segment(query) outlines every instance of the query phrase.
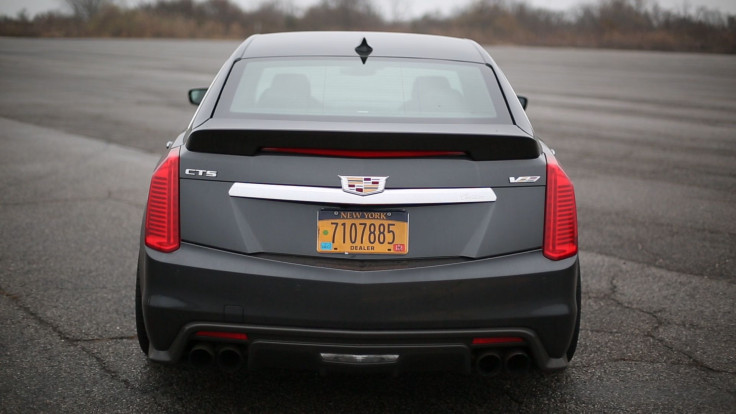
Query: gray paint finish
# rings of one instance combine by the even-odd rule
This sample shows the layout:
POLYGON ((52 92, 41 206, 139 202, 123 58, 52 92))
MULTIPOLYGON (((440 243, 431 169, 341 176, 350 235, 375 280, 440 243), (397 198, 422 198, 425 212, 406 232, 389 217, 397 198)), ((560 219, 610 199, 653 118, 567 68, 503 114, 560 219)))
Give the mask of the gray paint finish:
POLYGON ((366 32, 294 32, 252 36, 250 43, 243 53, 242 58, 278 57, 283 56, 354 56, 359 59, 355 50, 364 37, 373 50, 369 57, 399 57, 452 60, 484 63, 483 55, 475 48, 475 42, 465 39, 452 38, 441 36, 390 33, 366 32))
POLYGON ((301 265, 261 259, 184 243, 181 249, 171 254, 163 254, 147 249, 141 252, 143 273, 156 275, 146 281, 146 295, 152 297, 146 312, 154 322, 152 339, 157 350, 178 349, 172 343, 183 325, 189 321, 208 321, 212 324, 223 323, 222 303, 241 305, 244 310, 243 323, 269 327, 282 327, 363 330, 437 330, 437 336, 442 337, 441 330, 465 328, 494 328, 526 327, 536 332, 550 357, 560 357, 567 346, 576 308, 573 297, 577 279, 577 257, 551 263, 538 251, 455 264, 411 269, 358 272, 301 265))
MULTIPOLYGON (((409 212, 410 245, 408 258, 461 256, 475 258, 492 256, 540 248, 542 243, 545 189, 543 179, 533 184, 510 184, 508 176, 545 175, 544 159, 492 162, 473 162, 465 160, 422 159, 380 160, 277 156, 238 157, 206 155, 210 163, 183 161, 181 168, 218 169, 218 181, 205 178, 180 180, 181 238, 189 242, 246 253, 274 253, 313 256, 320 255, 316 251, 317 214, 321 208, 336 208, 361 209, 355 206, 324 205, 293 202, 230 197, 228 193, 233 181, 323 187, 340 187, 339 175, 372 175, 389 176, 387 188, 423 188, 492 187, 498 200, 485 203, 407 206, 386 206, 382 209, 403 209, 409 212), (225 168, 219 168, 215 158, 226 158, 225 168)), ((381 209, 377 207, 362 207, 366 210, 381 209)), ((386 256, 377 255, 370 260, 386 256)))
POLYGON ((388 176, 386 188, 419 188, 506 187, 545 186, 546 160, 543 154, 536 159, 524 160, 484 161, 478 162, 456 157, 434 158, 372 159, 302 156, 267 154, 255 156, 244 156, 198 153, 188 151, 182 147, 180 166, 181 178, 188 180, 213 181, 315 186, 320 187, 340 187, 339 175, 388 176), (188 176, 182 173, 187 169, 216 170, 218 177, 188 176), (509 177, 540 176, 539 180, 534 183, 510 184, 509 177))

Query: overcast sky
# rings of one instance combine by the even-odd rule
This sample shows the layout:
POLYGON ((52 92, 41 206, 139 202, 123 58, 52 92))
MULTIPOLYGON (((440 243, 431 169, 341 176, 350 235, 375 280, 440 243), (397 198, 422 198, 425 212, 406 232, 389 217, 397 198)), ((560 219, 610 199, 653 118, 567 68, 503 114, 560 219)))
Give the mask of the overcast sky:
MULTIPOLYGON (((447 14, 454 9, 468 4, 473 0, 372 0, 373 4, 381 10, 388 19, 398 17, 403 19, 417 17, 432 12, 447 14)), ((31 17, 40 12, 51 10, 66 10, 64 0, 0 0, 0 14, 11 16, 16 16, 18 12, 25 9, 31 17)), ((662 7, 674 10, 693 10, 700 6, 704 6, 731 14, 736 14, 736 0, 647 0, 650 2, 657 1, 662 7)), ((594 0, 526 0, 526 2, 537 7, 558 10, 564 10, 580 4, 594 3, 594 0)), ((247 10, 255 8, 265 0, 230 0, 247 10)), ((292 4, 299 9, 303 9, 318 2, 320 0, 280 0, 292 4)), ((134 5, 147 2, 151 2, 155 0, 115 0, 119 4, 134 5)))

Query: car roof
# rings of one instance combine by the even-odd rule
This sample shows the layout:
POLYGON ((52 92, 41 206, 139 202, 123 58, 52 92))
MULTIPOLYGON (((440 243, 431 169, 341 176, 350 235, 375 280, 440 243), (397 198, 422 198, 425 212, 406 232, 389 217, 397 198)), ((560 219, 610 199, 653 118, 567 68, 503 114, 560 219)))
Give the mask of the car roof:
POLYGON ((344 32, 295 32, 258 35, 251 36, 244 43, 241 58, 282 57, 291 56, 358 56, 356 49, 365 38, 372 50, 370 57, 397 57, 437 59, 487 63, 478 44, 471 40, 442 36, 400 33, 348 31, 344 32))

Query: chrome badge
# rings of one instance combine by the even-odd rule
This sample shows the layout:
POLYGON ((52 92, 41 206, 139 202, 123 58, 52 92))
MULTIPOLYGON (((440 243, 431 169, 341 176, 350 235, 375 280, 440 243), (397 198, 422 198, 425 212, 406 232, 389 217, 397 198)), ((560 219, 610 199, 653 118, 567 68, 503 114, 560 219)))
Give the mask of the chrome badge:
POLYGON ((533 183, 539 180, 541 176, 521 176, 519 177, 509 177, 509 182, 512 183, 533 183))
POLYGON ((380 193, 384 191, 387 177, 376 177, 354 176, 340 176, 343 191, 353 194, 364 196, 380 193))

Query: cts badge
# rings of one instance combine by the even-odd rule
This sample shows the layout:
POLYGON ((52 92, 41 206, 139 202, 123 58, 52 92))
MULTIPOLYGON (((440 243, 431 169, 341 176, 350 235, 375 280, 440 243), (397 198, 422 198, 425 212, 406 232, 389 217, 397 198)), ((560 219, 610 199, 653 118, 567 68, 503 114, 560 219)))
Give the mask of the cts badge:
POLYGON ((373 177, 359 176, 340 176, 343 191, 353 194, 364 196, 380 193, 384 191, 387 177, 379 177, 371 176, 373 177))
POLYGON ((217 171, 206 170, 194 169, 185 169, 184 173, 187 175, 194 176, 215 177, 217 177, 217 171))

